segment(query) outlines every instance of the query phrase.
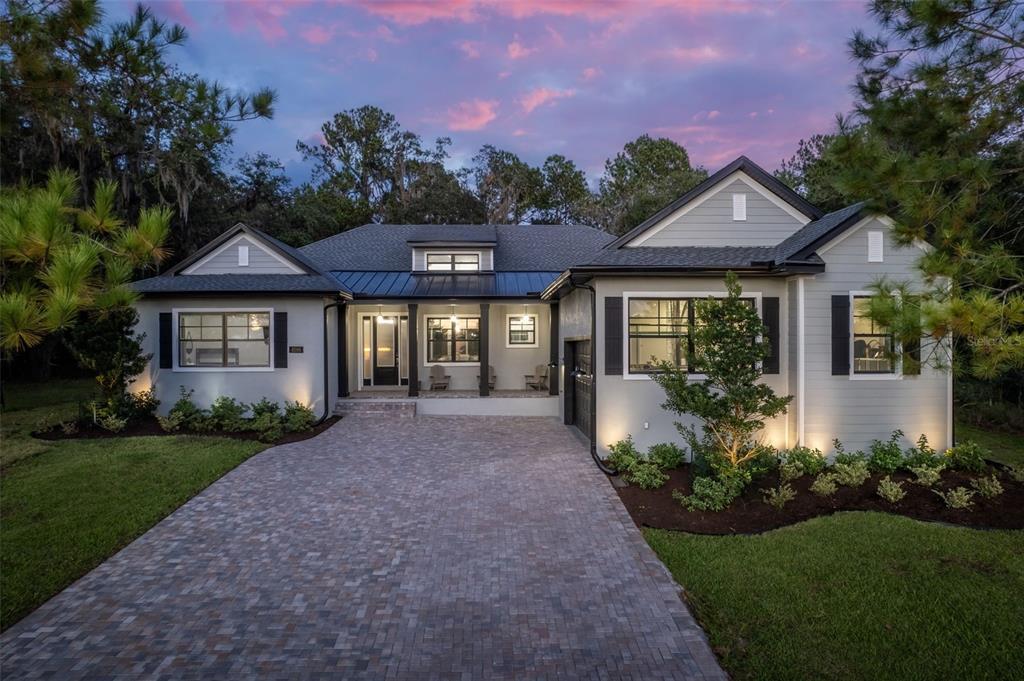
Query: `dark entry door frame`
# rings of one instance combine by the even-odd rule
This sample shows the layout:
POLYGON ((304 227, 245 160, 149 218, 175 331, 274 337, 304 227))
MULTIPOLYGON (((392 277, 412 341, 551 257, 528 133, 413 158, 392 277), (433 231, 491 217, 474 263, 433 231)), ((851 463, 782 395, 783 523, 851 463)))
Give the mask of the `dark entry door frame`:
POLYGON ((566 375, 565 383, 563 416, 564 424, 575 426, 587 440, 593 441, 593 373, 592 346, 590 338, 575 338, 565 340, 564 352, 566 375))
POLYGON ((387 314, 382 316, 378 315, 371 318, 371 355, 372 385, 377 386, 397 386, 408 381, 401 376, 401 368, 404 360, 402 336, 403 332, 407 333, 407 315, 387 314))

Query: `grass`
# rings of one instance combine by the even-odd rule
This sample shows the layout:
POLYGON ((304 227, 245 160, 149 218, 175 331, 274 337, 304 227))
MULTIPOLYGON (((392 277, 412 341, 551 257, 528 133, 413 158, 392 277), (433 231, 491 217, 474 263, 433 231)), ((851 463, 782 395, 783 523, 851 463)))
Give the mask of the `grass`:
POLYGON ((40 385, 7 385, 8 411, 3 412, 3 468, 0 480, 0 548, 0 628, 5 629, 140 535, 193 496, 263 447, 259 442, 209 437, 148 437, 40 442, 27 435, 42 421, 52 423, 76 413, 78 396, 92 387, 80 382, 57 382, 40 385))
POLYGON ((992 459, 1007 464, 1017 464, 1024 465, 1024 436, 1020 435, 987 429, 959 422, 956 425, 956 436, 958 441, 966 439, 973 440, 992 451, 992 459))
POLYGON ((686 587, 688 599, 726 669, 734 679, 843 679, 902 680, 960 678, 977 680, 1010 678, 1024 669, 1024 531, 986 531, 924 523, 902 517, 873 513, 842 513, 759 535, 714 537, 647 529, 645 537, 678 581, 686 587))

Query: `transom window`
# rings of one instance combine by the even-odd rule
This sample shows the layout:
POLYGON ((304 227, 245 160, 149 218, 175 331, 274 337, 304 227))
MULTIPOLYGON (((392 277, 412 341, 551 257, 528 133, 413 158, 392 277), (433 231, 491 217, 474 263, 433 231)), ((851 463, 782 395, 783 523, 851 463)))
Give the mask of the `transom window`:
POLYGON ((427 343, 427 363, 479 362, 480 340, 480 317, 458 317, 454 320, 450 317, 428 317, 426 321, 427 343))
POLYGON ((270 367, 270 313, 266 311, 256 312, 180 312, 178 319, 179 367, 270 367))
POLYGON ((854 374, 893 374, 896 370, 894 359, 895 344, 893 336, 889 329, 876 323, 868 316, 870 296, 858 296, 853 298, 851 309, 853 320, 853 357, 852 370, 854 374))
POLYGON ((426 265, 428 271, 480 271, 480 255, 477 253, 426 253, 426 265))
POLYGON ((508 323, 507 342, 509 346, 537 346, 536 325, 536 315, 525 314, 527 315, 512 315, 508 317, 508 323))
MULTIPOLYGON (((702 322, 696 312, 695 299, 689 298, 678 299, 658 298, 629 298, 628 323, 629 374, 653 373, 661 363, 665 362, 691 373, 699 371, 688 361, 695 354, 692 333, 702 322)), ((754 299, 744 299, 750 306, 755 304, 754 299)))

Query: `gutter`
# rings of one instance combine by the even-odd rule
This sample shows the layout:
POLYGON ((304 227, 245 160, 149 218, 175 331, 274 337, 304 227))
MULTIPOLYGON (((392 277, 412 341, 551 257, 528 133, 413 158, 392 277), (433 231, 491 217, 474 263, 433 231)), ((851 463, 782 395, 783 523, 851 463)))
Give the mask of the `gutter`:
MULTIPOLYGON (((314 425, 318 425, 322 423, 330 416, 331 410, 329 402, 330 395, 329 386, 329 350, 327 323, 327 313, 330 308, 339 308, 339 314, 341 314, 341 309, 347 302, 341 293, 337 294, 340 299, 334 302, 326 304, 323 309, 323 318, 322 322, 323 334, 323 389, 324 409, 323 413, 314 425)), ((347 361, 346 357, 338 361, 347 361)))

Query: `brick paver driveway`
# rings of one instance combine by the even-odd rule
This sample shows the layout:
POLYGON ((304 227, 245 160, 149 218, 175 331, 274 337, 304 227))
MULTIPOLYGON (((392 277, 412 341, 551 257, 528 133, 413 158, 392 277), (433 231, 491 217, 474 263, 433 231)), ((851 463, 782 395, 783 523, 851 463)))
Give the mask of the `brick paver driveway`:
POLYGON ((268 450, 238 467, 139 539, 2 635, 2 678, 103 679, 142 678, 265 679, 685 679, 722 677, 703 635, 679 598, 679 590, 646 544, 582 445, 556 420, 540 418, 352 416, 316 438, 268 450))

